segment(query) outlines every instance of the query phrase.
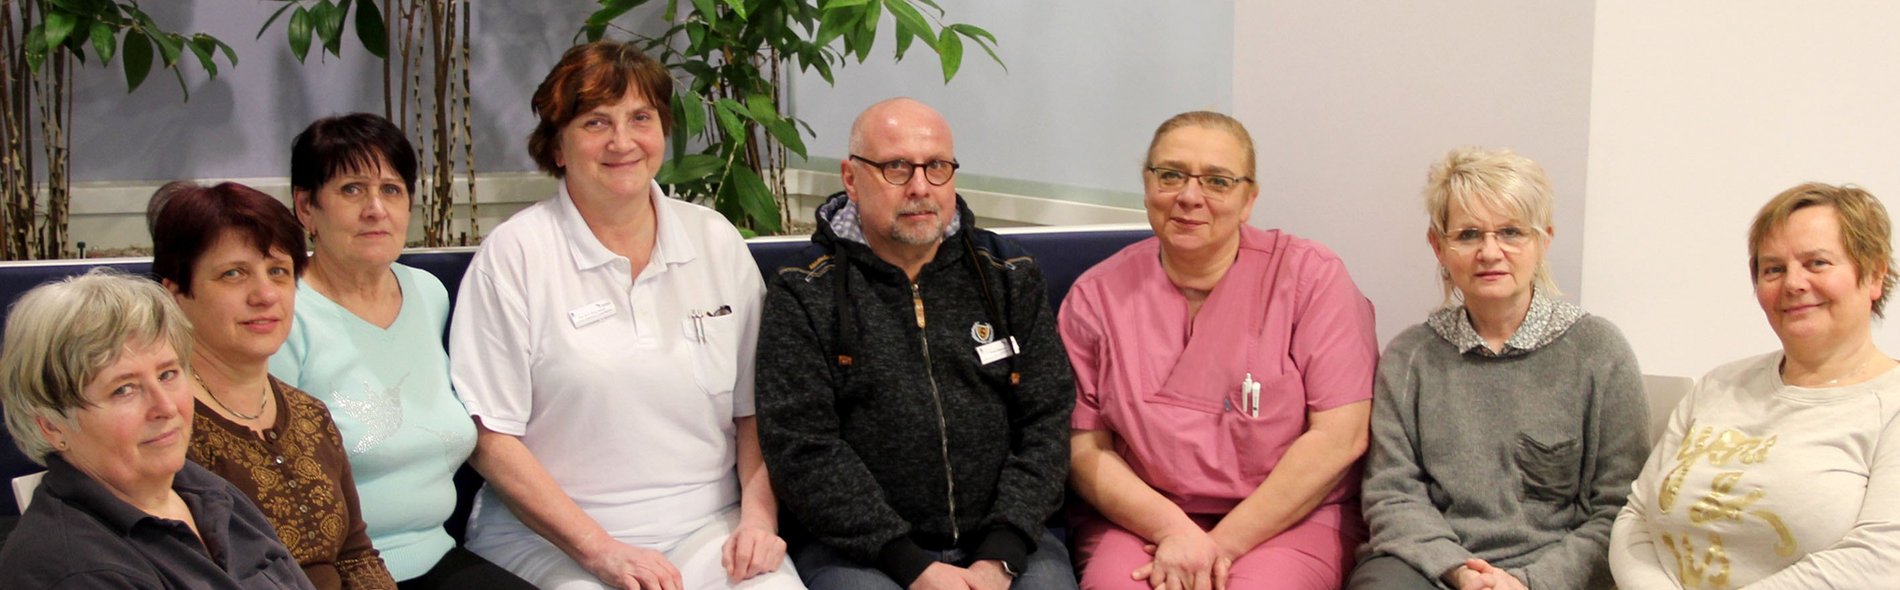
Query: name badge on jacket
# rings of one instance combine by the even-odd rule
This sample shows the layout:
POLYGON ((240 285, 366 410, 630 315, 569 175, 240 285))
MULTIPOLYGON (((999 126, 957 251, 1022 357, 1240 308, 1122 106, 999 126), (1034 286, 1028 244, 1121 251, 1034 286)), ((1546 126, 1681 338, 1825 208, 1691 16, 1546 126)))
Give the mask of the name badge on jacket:
POLYGON ((986 365, 1007 358, 1021 352, 1016 340, 1013 336, 1003 340, 990 342, 976 347, 975 349, 979 357, 980 363, 986 365))

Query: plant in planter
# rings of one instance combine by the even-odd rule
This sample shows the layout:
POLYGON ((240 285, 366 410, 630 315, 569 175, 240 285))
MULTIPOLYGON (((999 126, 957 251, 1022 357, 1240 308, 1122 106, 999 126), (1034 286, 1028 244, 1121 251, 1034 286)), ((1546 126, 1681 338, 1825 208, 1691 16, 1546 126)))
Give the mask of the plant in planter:
POLYGON ((962 61, 965 39, 976 44, 1000 65, 992 33, 969 24, 943 22, 944 11, 934 0, 689 0, 668 0, 662 17, 671 26, 659 36, 644 36, 614 25, 613 21, 648 0, 598 0, 601 7, 587 19, 577 36, 598 41, 611 26, 632 35, 647 52, 687 78, 670 99, 676 121, 669 142, 671 152, 656 176, 677 197, 711 204, 748 234, 778 232, 786 223, 784 172, 787 151, 806 158, 803 136, 814 132, 802 121, 785 115, 786 98, 781 91, 787 66, 795 65, 804 71, 815 70, 830 84, 835 69, 854 57, 861 64, 872 52, 880 24, 888 14, 895 25, 894 57, 899 60, 918 42, 938 54, 945 82, 953 79, 962 61))
POLYGON ((389 0, 379 9, 373 0, 279 0, 285 2, 260 29, 259 37, 284 15, 289 14, 286 34, 291 48, 300 61, 305 59, 314 37, 324 52, 339 56, 346 16, 352 17, 359 40, 371 54, 383 60, 384 115, 405 130, 419 154, 417 199, 422 211, 423 246, 467 245, 478 232, 470 77, 470 0, 389 0), (453 231, 457 166, 461 169, 469 209, 467 231, 453 231), (391 38, 389 24, 395 24, 395 61, 389 53, 391 38))
POLYGON ((71 201, 70 144, 73 60, 84 64, 89 50, 102 66, 119 57, 129 92, 139 87, 151 72, 154 58, 176 75, 186 100, 190 100, 180 65, 188 52, 210 76, 217 76, 220 53, 230 67, 238 62, 230 45, 203 33, 187 35, 165 31, 133 0, 0 0, 0 51, 5 54, 0 80, 0 145, 0 243, 0 260, 60 258, 67 254, 67 215, 71 201), (36 143, 45 156, 45 197, 42 205, 38 175, 42 165, 35 161, 36 143))

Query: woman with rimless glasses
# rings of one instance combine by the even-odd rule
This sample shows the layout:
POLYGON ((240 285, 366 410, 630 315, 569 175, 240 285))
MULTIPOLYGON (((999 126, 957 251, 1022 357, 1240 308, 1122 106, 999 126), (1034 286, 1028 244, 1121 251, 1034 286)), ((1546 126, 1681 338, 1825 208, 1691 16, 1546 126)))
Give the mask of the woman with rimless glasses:
POLYGON ((1080 510, 1075 525, 1081 588, 1196 590, 1235 588, 1337 589, 1364 534, 1357 511, 1357 462, 1365 447, 1376 347, 1372 309, 1335 255, 1320 244, 1246 224, 1258 195, 1252 140, 1239 121, 1213 112, 1189 112, 1169 119, 1155 132, 1143 171, 1146 211, 1157 236, 1130 246, 1085 273, 1074 285, 1061 308, 1060 329, 1076 373, 1077 403, 1072 422, 1072 480, 1091 510, 1080 510))
POLYGON ((1372 439, 1363 488, 1363 509, 1371 534, 1349 589, 1432 588, 1610 588, 1606 557, 1610 528, 1645 457, 1647 413, 1635 356, 1613 324, 1559 298, 1545 257, 1552 235, 1552 193, 1541 166, 1511 151, 1468 148, 1453 151, 1431 169, 1425 193, 1430 225, 1426 238, 1437 257, 1447 304, 1391 341, 1380 362, 1373 406, 1372 439))

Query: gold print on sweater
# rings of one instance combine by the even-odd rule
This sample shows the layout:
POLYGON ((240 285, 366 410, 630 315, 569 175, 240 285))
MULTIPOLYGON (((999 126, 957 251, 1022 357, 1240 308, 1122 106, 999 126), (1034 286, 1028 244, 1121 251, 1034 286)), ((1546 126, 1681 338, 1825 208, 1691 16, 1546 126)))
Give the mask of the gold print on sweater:
POLYGON ((1710 588, 1725 588, 1728 584, 1731 567, 1722 539, 1719 534, 1709 533, 1710 545, 1701 559, 1697 560, 1692 542, 1687 535, 1673 536, 1667 533, 1662 533, 1662 542, 1676 559, 1679 575, 1684 588, 1702 588, 1705 580, 1710 588))
POLYGON ((1732 428, 1716 435, 1712 426, 1692 427, 1684 435, 1675 457, 1677 462, 1664 479, 1658 494, 1658 508, 1665 514, 1672 509, 1688 476, 1695 466, 1705 460, 1708 467, 1726 470, 1714 474, 1707 493, 1688 507, 1688 522, 1703 528, 1708 541, 1708 549, 1698 559, 1690 533, 1675 535, 1663 532, 1661 540, 1676 558, 1678 577, 1685 588, 1726 588, 1732 568, 1721 535, 1706 528, 1710 524, 1744 522, 1748 515, 1760 520, 1777 534, 1776 552, 1784 556, 1792 555, 1797 547, 1792 535, 1777 514, 1768 510, 1749 510, 1750 506, 1765 498, 1765 491, 1758 488, 1738 495, 1735 489, 1747 472, 1747 467, 1764 462, 1777 440, 1778 436, 1753 437, 1732 428))

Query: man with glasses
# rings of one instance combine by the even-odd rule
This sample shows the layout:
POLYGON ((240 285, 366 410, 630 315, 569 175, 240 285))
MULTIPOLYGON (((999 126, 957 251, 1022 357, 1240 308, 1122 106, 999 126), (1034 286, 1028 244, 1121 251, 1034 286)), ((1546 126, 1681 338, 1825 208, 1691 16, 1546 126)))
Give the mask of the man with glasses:
POLYGON ((933 109, 912 99, 878 102, 859 116, 850 132, 850 156, 840 165, 846 190, 819 206, 813 245, 771 276, 757 354, 757 384, 761 443, 778 497, 809 537, 791 550, 798 570, 809 587, 823 589, 1076 588, 1066 549, 1043 525, 1064 499, 1073 381, 1037 263, 1015 244, 974 225, 974 216, 955 192, 956 160, 949 126, 933 109))

